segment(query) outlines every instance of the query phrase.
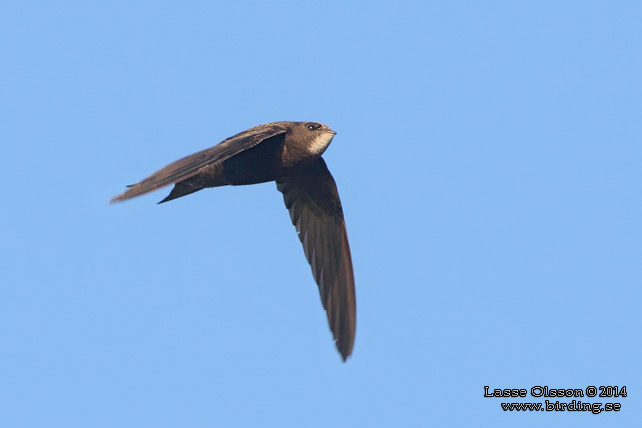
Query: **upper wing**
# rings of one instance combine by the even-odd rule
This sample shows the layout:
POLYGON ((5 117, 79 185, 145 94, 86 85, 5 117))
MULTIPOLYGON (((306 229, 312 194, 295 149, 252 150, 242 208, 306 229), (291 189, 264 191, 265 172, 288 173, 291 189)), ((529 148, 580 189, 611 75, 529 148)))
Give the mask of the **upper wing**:
POLYGON ((277 181, 277 189, 283 193, 286 206, 289 210, 292 221, 296 228, 303 246, 306 257, 311 265, 314 278, 318 285, 323 306, 326 311, 331 330, 336 341, 336 345, 344 360, 352 353, 356 327, 356 306, 354 277, 351 257, 343 213, 340 200, 335 182, 323 159, 319 158, 313 162, 300 166, 297 171, 286 179, 277 181))
POLYGON ((111 199, 111 203, 131 198, 189 178, 197 174, 202 167, 223 161, 241 152, 251 148, 267 139, 286 132, 285 127, 275 123, 270 123, 251 128, 225 140, 217 145, 178 160, 151 175, 140 182, 129 187, 127 191, 111 199))

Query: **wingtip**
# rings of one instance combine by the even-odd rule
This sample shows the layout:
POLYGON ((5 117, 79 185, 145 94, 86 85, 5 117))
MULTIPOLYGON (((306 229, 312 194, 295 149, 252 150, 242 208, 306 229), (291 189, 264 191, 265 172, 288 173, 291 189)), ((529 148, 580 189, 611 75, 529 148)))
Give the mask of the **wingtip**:
POLYGON ((352 356, 352 350, 350 346, 350 349, 342 349, 341 347, 337 346, 337 349, 339 352, 343 361, 343 363, 346 363, 348 359, 352 356))
POLYGON ((129 198, 126 195, 127 192, 124 192, 111 198, 109 202, 111 204, 112 204, 123 201, 123 200, 129 198))

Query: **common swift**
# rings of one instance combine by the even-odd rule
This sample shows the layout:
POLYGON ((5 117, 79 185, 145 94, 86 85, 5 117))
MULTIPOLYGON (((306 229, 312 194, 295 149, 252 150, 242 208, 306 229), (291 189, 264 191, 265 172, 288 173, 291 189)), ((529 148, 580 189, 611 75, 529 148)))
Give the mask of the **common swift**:
POLYGON ((180 159, 161 169, 112 199, 112 203, 135 197, 172 184, 174 189, 159 204, 208 188, 229 185, 247 185, 275 181, 278 190, 282 193, 293 224, 296 228, 307 259, 311 266, 337 347, 344 361, 351 355, 355 338, 356 322, 356 304, 353 268, 342 207, 335 182, 321 156, 329 145, 336 133, 324 124, 312 122, 288 122, 284 121, 260 125, 237 134, 210 148, 180 159))

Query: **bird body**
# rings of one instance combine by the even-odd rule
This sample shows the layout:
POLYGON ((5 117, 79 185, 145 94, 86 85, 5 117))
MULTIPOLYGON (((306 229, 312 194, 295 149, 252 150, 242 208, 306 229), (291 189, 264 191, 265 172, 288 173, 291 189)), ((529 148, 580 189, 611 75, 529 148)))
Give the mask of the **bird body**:
POLYGON ((210 148, 178 160, 161 169, 112 199, 111 202, 123 201, 174 183, 174 188, 160 204, 206 188, 228 185, 246 185, 274 181, 282 195, 303 246, 305 254, 311 266, 337 347, 345 362, 352 352, 356 327, 356 305, 353 269, 342 208, 335 182, 321 156, 327 148, 336 133, 325 125, 313 122, 274 122, 254 127, 235 135, 210 148))

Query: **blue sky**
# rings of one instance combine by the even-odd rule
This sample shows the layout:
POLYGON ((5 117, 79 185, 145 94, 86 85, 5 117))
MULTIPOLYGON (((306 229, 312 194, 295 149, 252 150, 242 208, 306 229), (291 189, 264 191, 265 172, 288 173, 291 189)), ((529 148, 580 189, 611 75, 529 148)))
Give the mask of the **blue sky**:
POLYGON ((568 426, 633 426, 641 408, 640 323, 642 239, 640 189, 642 177, 642 58, 640 54, 642 7, 639 2, 181 2, 24 2, 4 2, 0 15, 0 101, 3 199, 0 215, 0 425, 8 427, 207 427, 568 426), (314 280, 275 184, 211 189, 157 207, 169 188, 111 207, 108 199, 167 163, 210 146, 248 127, 276 120, 310 120, 326 123, 339 133, 324 156, 338 184, 351 242, 357 287, 358 320, 354 356, 344 365, 333 345, 314 280), (628 386, 628 397, 581 399, 585 402, 620 402, 621 412, 503 412, 501 401, 543 402, 544 398, 504 399, 483 397, 484 385, 494 388, 628 386))

